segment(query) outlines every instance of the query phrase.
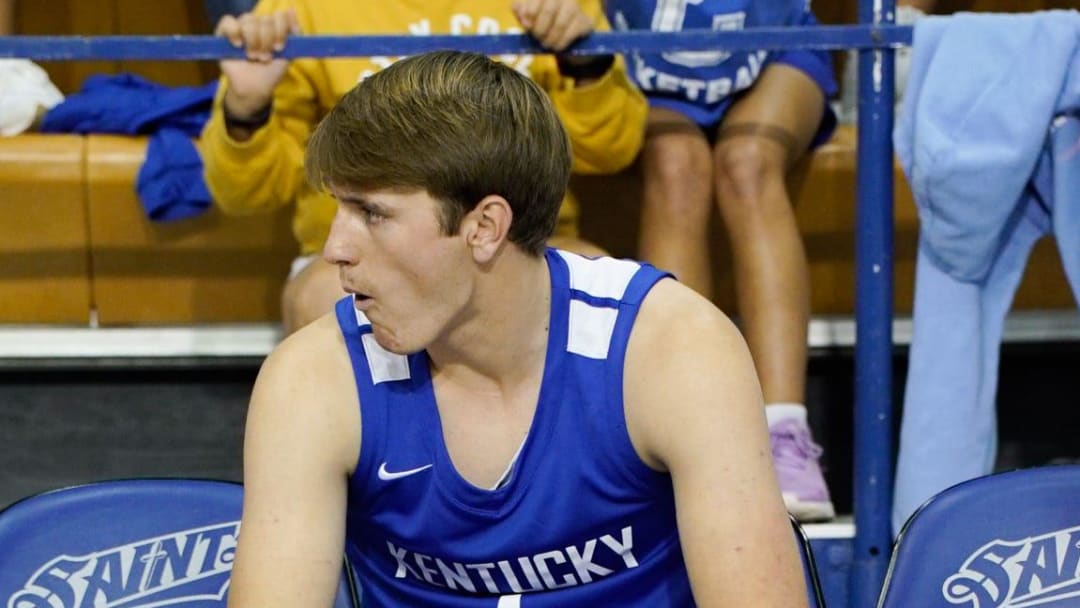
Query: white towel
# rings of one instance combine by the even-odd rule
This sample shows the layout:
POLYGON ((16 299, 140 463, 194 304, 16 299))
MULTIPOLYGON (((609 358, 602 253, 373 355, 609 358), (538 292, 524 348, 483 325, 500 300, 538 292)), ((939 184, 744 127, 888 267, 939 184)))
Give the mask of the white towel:
POLYGON ((12 136, 23 132, 30 128, 40 113, 48 110, 63 100, 63 96, 51 81, 43 69, 31 61, 24 59, 0 59, 0 136, 12 136))

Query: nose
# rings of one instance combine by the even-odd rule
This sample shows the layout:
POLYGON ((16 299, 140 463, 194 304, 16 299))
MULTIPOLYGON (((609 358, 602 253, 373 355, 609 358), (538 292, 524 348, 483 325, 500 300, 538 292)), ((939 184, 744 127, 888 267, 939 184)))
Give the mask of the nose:
POLYGON ((358 263, 358 247, 356 231, 350 227, 350 219, 339 206, 332 221, 329 234, 323 250, 323 259, 330 264, 351 266, 358 263))

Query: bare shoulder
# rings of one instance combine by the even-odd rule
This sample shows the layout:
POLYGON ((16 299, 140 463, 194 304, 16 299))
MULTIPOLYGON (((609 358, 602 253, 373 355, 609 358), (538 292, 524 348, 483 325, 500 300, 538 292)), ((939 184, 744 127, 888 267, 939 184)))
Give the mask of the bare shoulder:
POLYGON ((633 332, 629 348, 635 360, 658 362, 684 359, 704 355, 722 356, 729 350, 741 351, 744 347, 742 336, 729 317, 708 300, 675 280, 667 279, 659 282, 649 293, 642 304, 633 332))
POLYGON ((252 396, 248 422, 272 426, 292 434, 297 441, 310 440, 321 444, 352 467, 359 450, 359 404, 350 359, 340 330, 332 314, 323 317, 289 336, 272 351, 261 367, 252 396))
POLYGON ((657 284, 645 298, 632 331, 624 367, 624 406, 632 441, 645 462, 660 470, 668 470, 667 453, 687 436, 701 428, 695 421, 726 419, 731 422, 743 416, 759 416, 762 410, 760 389, 747 346, 739 330, 729 318, 709 301, 687 287, 672 280, 664 280, 657 284))
POLYGON ((257 386, 267 385, 275 389, 292 391, 322 386, 348 376, 350 365, 343 337, 333 316, 327 315, 289 336, 274 348, 261 367, 257 386))

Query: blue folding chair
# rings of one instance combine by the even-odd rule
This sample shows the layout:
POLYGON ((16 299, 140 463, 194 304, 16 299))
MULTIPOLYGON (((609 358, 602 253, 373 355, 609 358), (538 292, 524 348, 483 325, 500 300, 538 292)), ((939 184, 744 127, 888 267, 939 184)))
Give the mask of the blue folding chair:
POLYGON ((878 608, 957 608, 993 608, 1016 607, 1060 608, 1080 606, 1080 465, 1062 465, 1021 470, 977 478, 951 487, 934 496, 909 518, 898 537, 878 604, 878 608))
POLYGON ((797 520, 789 514, 796 542, 798 546, 804 574, 804 578, 808 593, 809 608, 825 608, 824 596, 818 572, 809 540, 803 528, 797 520))
MULTIPOLYGON (((239 528, 242 500, 242 485, 230 482, 187 479, 134 479, 99 482, 43 493, 22 500, 0 512, 0 606, 14 608, 105 606, 183 606, 187 608, 224 608, 239 528)), ((333 608, 356 608, 357 596, 349 566, 343 559, 343 574, 333 608)))

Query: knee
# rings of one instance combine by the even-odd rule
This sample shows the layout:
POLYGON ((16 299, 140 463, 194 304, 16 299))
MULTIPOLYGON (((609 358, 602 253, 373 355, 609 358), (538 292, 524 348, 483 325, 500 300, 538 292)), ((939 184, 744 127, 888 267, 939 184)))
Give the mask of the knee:
POLYGON ((333 306, 333 302, 314 290, 300 285, 295 281, 290 281, 282 292, 282 309, 283 329, 286 336, 314 321, 327 312, 333 306))
POLYGON ((670 144, 655 142, 647 147, 644 154, 644 175, 647 190, 652 192, 650 204, 662 206, 665 210, 682 216, 707 214, 711 206, 712 190, 712 169, 710 155, 707 145, 702 141, 700 145, 670 144))
POLYGON ((283 326, 284 331, 287 335, 314 321, 332 310, 334 304, 344 293, 338 282, 334 267, 316 260, 312 265, 287 282, 283 290, 281 299, 283 326))
POLYGON ((731 141, 721 143, 716 149, 716 179, 721 206, 736 205, 742 206, 749 203, 760 203, 771 179, 783 181, 783 160, 764 142, 751 138, 738 138, 731 141))

